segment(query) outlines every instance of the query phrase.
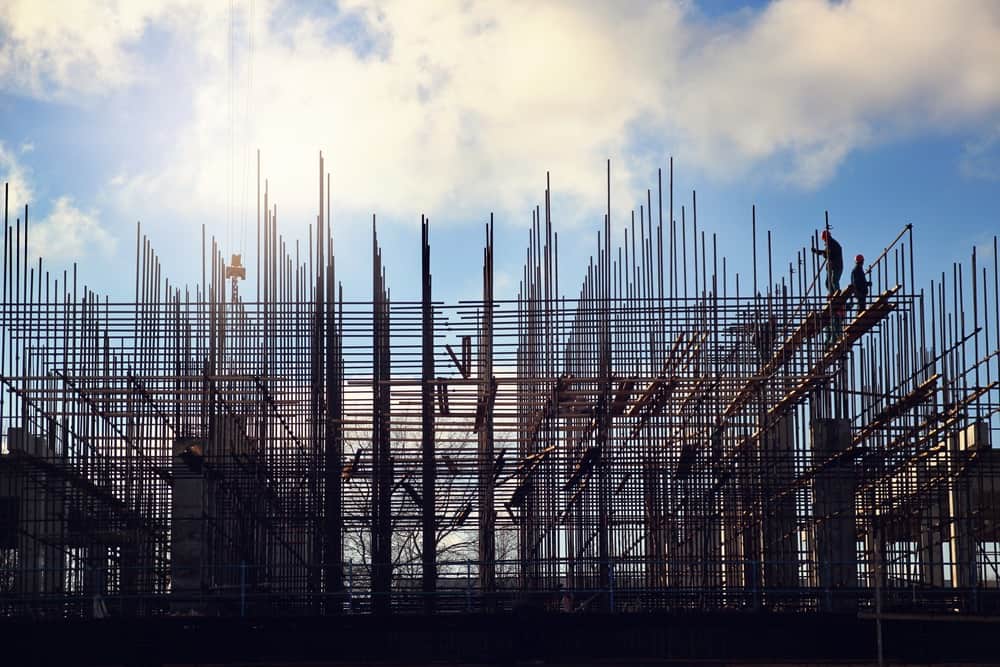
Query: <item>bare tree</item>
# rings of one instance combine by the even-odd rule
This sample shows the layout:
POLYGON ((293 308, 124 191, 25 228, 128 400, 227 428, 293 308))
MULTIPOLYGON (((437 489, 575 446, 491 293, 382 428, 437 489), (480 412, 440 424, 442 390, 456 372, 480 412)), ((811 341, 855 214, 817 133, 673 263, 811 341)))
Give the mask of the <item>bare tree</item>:
MULTIPOLYGON (((436 536, 436 561, 444 566, 439 574, 446 577, 456 564, 478 559, 477 531, 470 520, 476 497, 475 467, 468 464, 470 452, 475 452, 476 442, 471 435, 467 437, 457 428, 441 428, 436 443, 438 473, 435 488, 436 536)), ((422 539, 420 522, 416 519, 423 510, 423 501, 418 492, 420 473, 419 451, 402 448, 393 465, 391 544, 393 585, 407 585, 419 579, 422 556, 422 539)), ((358 568, 356 575, 367 581, 371 574, 371 549, 373 480, 370 459, 370 433, 356 432, 355 437, 345 440, 344 490, 351 500, 344 505, 354 511, 345 521, 344 544, 344 558, 358 568)), ((398 428, 393 433, 394 441, 404 443, 416 441, 412 429, 398 428)), ((398 423, 409 424, 402 419, 398 423)))

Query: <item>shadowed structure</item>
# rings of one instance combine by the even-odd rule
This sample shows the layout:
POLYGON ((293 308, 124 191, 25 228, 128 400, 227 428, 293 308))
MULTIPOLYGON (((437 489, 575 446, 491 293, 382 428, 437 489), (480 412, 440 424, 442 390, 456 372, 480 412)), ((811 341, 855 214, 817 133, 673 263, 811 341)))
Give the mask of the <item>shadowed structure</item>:
POLYGON ((320 155, 318 210, 304 258, 289 238, 265 183, 260 200, 255 271, 236 254, 227 266, 221 247, 202 232, 202 282, 180 287, 163 276, 151 243, 137 227, 135 297, 124 303, 101 298, 69 274, 51 275, 31 252, 27 207, 12 223, 5 211, 0 342, 0 427, 0 615, 41 617, 248 616, 484 612, 523 610, 630 612, 747 610, 976 615, 997 609, 1000 464, 993 448, 1000 394, 997 240, 986 263, 976 253, 922 290, 914 285, 913 229, 905 227, 867 268, 873 291, 864 311, 850 310, 850 291, 821 294, 822 259, 803 246, 784 268, 759 254, 755 214, 750 221, 752 278, 730 273, 713 236, 698 227, 695 199, 674 218, 673 167, 626 223, 612 219, 608 163, 608 208, 589 263, 562 285, 549 193, 533 212, 523 272, 515 295, 494 294, 492 216, 485 230, 481 299, 447 303, 432 300, 430 222, 421 222, 421 300, 394 301, 372 218, 372 299, 346 299, 336 273, 328 178, 320 155), (258 292, 251 301, 239 289, 255 280, 258 292))

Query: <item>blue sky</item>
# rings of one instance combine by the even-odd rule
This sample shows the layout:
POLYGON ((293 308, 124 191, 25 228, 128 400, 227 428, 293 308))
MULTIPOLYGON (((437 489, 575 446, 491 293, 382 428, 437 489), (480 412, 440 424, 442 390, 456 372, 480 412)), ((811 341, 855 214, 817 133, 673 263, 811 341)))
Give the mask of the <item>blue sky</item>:
POLYGON ((13 0, 0 5, 0 178, 13 184, 12 209, 30 203, 37 245, 53 269, 78 260, 83 280, 114 298, 130 298, 136 220, 142 221, 173 280, 196 280, 202 223, 230 252, 244 250, 252 267, 256 212, 253 152, 260 147, 282 229, 304 242, 315 212, 317 155, 322 150, 332 173, 334 228, 348 298, 368 299, 370 220, 376 213, 395 297, 415 297, 420 214, 431 216, 436 293, 441 299, 476 298, 484 222, 496 214, 498 296, 514 296, 533 206, 541 203, 547 170, 552 173, 554 223, 560 235, 561 286, 574 294, 603 216, 605 159, 612 159, 612 218, 617 234, 656 182, 656 169, 675 157, 675 217, 697 189, 699 226, 717 234, 733 271, 749 272, 750 209, 757 204, 759 226, 774 230, 776 264, 786 267, 828 211, 846 253, 873 256, 907 223, 913 223, 922 284, 991 239, 1000 225, 1000 7, 994 2, 878 2, 803 0, 772 2, 341 2, 251 0, 202 6, 192 0, 54 3, 13 0))

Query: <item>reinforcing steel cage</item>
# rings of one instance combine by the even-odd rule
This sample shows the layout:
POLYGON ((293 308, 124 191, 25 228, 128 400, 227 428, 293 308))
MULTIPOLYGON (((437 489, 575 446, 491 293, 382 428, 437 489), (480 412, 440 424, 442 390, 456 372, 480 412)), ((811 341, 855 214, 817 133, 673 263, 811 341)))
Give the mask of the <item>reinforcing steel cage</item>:
POLYGON ((5 212, 0 339, 0 615, 46 617, 489 612, 529 607, 569 613, 689 609, 798 610, 855 613, 870 608, 975 614, 996 613, 1000 562, 1000 459, 995 448, 1000 375, 997 239, 918 288, 911 227, 877 242, 885 250, 866 267, 872 290, 863 310, 848 289, 828 293, 822 258, 803 246, 791 259, 773 260, 770 234, 746 225, 753 275, 734 273, 697 220, 694 194, 689 208, 674 203, 672 165, 625 224, 606 215, 587 266, 560 267, 548 196, 534 209, 517 294, 495 296, 493 222, 485 224, 481 298, 451 304, 433 300, 428 222, 422 222, 421 300, 393 301, 373 222, 371 293, 347 299, 335 269, 329 181, 320 155, 318 211, 301 258, 265 186, 259 194, 255 264, 231 257, 202 230, 202 281, 190 287, 169 282, 148 238, 136 229, 135 301, 112 301, 79 284, 76 270, 51 274, 33 251, 28 211, 5 212))

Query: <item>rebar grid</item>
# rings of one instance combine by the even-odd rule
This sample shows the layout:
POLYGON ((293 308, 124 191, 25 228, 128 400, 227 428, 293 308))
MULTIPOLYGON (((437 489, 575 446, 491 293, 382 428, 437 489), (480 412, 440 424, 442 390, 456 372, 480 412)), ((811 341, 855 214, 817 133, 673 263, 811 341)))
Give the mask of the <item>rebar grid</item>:
POLYGON ((871 607, 978 613, 995 609, 1000 553, 996 511, 1000 465, 991 444, 998 427, 1000 369, 997 240, 988 263, 973 255, 923 289, 915 288, 912 229, 907 225, 869 267, 873 291, 864 311, 856 309, 849 290, 822 294, 822 262, 804 246, 785 270, 772 263, 770 233, 758 276, 758 229, 751 217, 753 282, 729 270, 715 239, 698 228, 696 200, 675 219, 671 160, 665 200, 661 179, 619 235, 609 207, 583 278, 568 290, 559 286, 558 239, 551 222, 550 192, 533 212, 521 283, 514 299, 493 295, 493 219, 485 226, 481 299, 451 303, 433 301, 428 221, 422 221, 421 302, 393 301, 372 218, 372 299, 346 300, 335 269, 329 187, 320 156, 318 212, 305 259, 285 236, 265 185, 258 227, 255 300, 240 296, 236 263, 202 230, 202 282, 190 287, 170 284, 140 226, 136 231, 135 301, 113 302, 78 284, 76 272, 51 275, 30 255, 28 209, 10 225, 6 210, 0 327, 0 428, 0 614, 62 616, 197 614, 310 614, 481 611, 537 606, 554 610, 771 609, 850 611, 871 607))

